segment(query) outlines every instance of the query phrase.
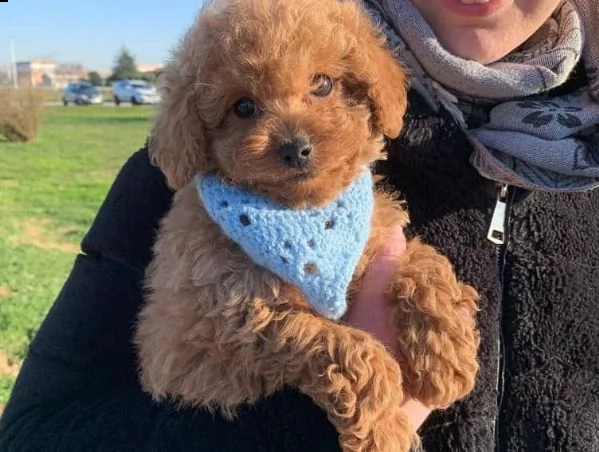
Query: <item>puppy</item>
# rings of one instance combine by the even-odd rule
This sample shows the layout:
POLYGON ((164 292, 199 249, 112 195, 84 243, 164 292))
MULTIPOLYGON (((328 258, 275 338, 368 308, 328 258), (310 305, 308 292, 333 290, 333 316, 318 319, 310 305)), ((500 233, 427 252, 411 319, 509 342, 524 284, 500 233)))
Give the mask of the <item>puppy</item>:
MULTIPOLYGON (((396 325, 399 356, 395 357, 368 333, 337 322, 345 306, 319 304, 318 295, 306 296, 309 290, 280 276, 276 270, 290 261, 282 255, 274 267, 257 263, 246 250, 243 230, 253 227, 251 215, 235 215, 244 208, 246 194, 281 212, 296 212, 305 219, 339 207, 360 180, 370 177, 364 170, 381 155, 385 138, 399 135, 406 103, 406 75, 385 46, 384 39, 354 2, 311 0, 222 0, 205 7, 172 56, 163 74, 165 92, 150 142, 151 157, 176 192, 172 208, 162 222, 147 276, 148 297, 135 334, 143 386, 155 399, 172 398, 180 402, 217 410, 231 418, 240 404, 254 403, 287 385, 296 387, 324 409, 338 431, 343 451, 408 451, 418 440, 400 406, 408 394, 432 408, 445 407, 472 391, 478 367, 476 357, 479 339, 474 320, 476 291, 458 281, 448 260, 417 240, 408 241, 406 252, 395 260, 395 275, 388 291, 394 305, 390 321, 396 325), (226 188, 236 201, 215 201, 210 193, 226 188), (216 217, 223 211, 232 212, 232 224, 216 217)), ((365 238, 350 269, 347 297, 350 303, 372 258, 396 225, 406 226, 408 213, 386 193, 376 192, 368 205, 368 180, 363 202, 348 211, 346 225, 361 240, 351 221, 366 212, 365 238)), ((300 259, 313 248, 335 242, 338 224, 328 220, 321 225, 330 239, 307 240, 292 258, 300 259)), ((321 274, 317 264, 300 267, 301 278, 321 274)), ((333 278, 343 272, 344 258, 331 265, 333 278)), ((282 254, 301 240, 290 235, 292 243, 279 243, 282 254)), ((343 242, 353 250, 354 239, 343 242)), ((347 251, 338 246, 339 256, 347 251)))

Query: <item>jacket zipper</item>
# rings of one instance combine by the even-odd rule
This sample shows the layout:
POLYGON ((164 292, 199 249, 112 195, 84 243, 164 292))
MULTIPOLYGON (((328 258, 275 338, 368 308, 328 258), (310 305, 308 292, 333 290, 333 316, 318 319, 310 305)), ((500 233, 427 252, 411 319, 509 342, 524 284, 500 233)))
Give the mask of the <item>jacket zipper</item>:
POLYGON ((501 294, 499 302, 499 328, 497 370, 497 380, 496 384, 497 396, 497 405, 494 425, 495 447, 496 452, 500 450, 500 440, 499 436, 500 426, 500 416, 502 409, 504 395, 505 373, 505 345, 503 307, 504 298, 505 280, 506 260, 509 243, 510 219, 515 189, 507 184, 501 184, 498 188, 498 192, 496 201, 488 231, 487 239, 496 245, 496 249, 500 273, 500 286, 501 294))
POLYGON ((497 198, 493 212, 490 225, 487 236, 487 239, 500 247, 505 245, 506 240, 507 220, 507 213, 508 196, 511 188, 506 184, 502 184, 499 186, 497 198))

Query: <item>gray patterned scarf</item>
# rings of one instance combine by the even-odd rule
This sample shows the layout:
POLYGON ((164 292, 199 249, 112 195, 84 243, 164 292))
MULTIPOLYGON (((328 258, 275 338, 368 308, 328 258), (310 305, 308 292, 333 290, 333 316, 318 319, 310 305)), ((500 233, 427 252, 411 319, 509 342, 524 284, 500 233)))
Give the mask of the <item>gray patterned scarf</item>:
POLYGON ((599 187, 599 0, 566 0, 543 27, 521 48, 499 61, 488 65, 462 59, 450 54, 440 45, 433 32, 409 0, 363 0, 367 9, 387 36, 389 44, 410 70, 412 86, 436 109, 445 108, 467 132, 475 150, 470 161, 485 178, 533 190, 564 191, 579 191, 599 187), (570 77, 582 57, 589 84, 570 95, 549 97, 548 92, 562 84, 570 77))

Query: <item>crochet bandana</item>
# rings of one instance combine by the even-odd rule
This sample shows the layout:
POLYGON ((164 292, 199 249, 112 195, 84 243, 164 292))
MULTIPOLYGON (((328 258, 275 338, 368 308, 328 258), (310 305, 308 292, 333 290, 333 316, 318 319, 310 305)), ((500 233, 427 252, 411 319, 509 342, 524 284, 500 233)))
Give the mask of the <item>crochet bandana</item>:
POLYGON ((240 246, 245 253, 255 262, 273 273, 283 280, 298 287, 316 312, 328 318, 338 320, 345 312, 347 307, 346 294, 354 271, 368 239, 374 202, 373 179, 367 171, 341 193, 340 197, 321 208, 311 208, 295 210, 273 202, 268 198, 227 183, 214 174, 199 174, 196 179, 198 195, 209 215, 229 238, 240 246))

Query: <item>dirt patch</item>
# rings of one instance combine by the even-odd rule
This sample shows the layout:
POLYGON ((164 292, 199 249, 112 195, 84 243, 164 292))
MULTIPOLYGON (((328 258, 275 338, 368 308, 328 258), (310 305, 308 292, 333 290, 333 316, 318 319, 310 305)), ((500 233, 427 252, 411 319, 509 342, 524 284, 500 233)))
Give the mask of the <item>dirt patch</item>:
POLYGON ((11 179, 1 179, 0 182, 1 185, 5 187, 9 187, 10 188, 19 186, 19 184, 17 180, 11 179))
POLYGON ((59 229, 58 228, 58 232, 62 235, 77 235, 81 234, 80 228, 76 226, 70 225, 72 226, 66 226, 59 229))
POLYGON ((0 376, 17 376, 20 369, 20 364, 16 363, 11 360, 0 350, 0 376))
POLYGON ((44 220, 27 220, 19 228, 22 232, 18 235, 10 237, 10 242, 16 245, 31 245, 42 249, 58 251, 74 254, 78 253, 80 249, 78 245, 57 241, 51 238, 49 232, 44 228, 48 221, 44 220))
POLYGON ((4 286, 0 286, 0 299, 6 298, 10 297, 13 293, 13 291, 9 289, 10 288, 4 286))
POLYGON ((87 173, 90 178, 97 179, 113 180, 116 174, 117 174, 117 170, 96 170, 94 171, 90 171, 87 173))

